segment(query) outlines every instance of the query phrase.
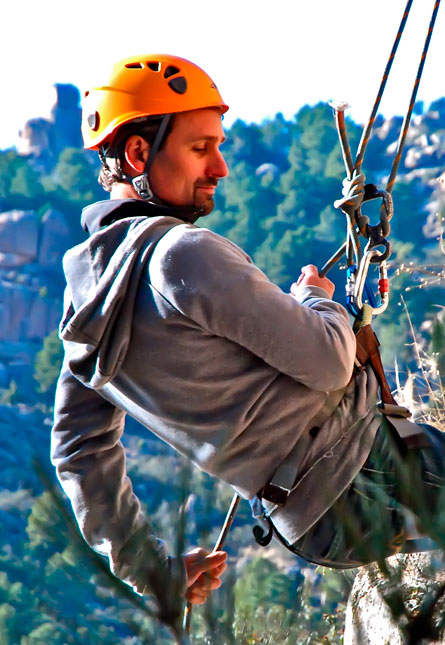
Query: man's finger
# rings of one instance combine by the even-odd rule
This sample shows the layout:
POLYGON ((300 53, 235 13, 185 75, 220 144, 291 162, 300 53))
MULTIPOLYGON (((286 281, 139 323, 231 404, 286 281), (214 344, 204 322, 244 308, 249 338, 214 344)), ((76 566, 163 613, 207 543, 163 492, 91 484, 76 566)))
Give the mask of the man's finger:
POLYGON ((191 603, 194 604, 204 604, 208 598, 208 594, 203 595, 203 594, 196 591, 194 591, 188 590, 185 596, 186 600, 191 603))
POLYGON ((200 604, 204 603, 212 592, 220 587, 223 581, 217 578, 209 578, 208 574, 204 574, 188 589, 185 595, 186 599, 194 604, 200 604))
POLYGON ((222 583, 220 579, 216 577, 214 578, 209 576, 209 574, 204 574, 199 577, 197 581, 189 589, 193 591, 197 591, 200 593, 207 593, 212 591, 220 587, 222 583))
POLYGON ((226 562, 227 554, 222 551, 208 553, 201 549, 197 549, 184 555, 184 561, 186 566, 187 576, 187 586, 191 587, 199 577, 202 574, 216 570, 226 562))
POLYGON ((224 562, 224 563, 215 568, 212 569, 208 571, 208 575, 210 575, 213 577, 219 577, 227 570, 228 566, 226 562, 224 562))
POLYGON ((226 554, 223 552, 214 552, 216 553, 211 553, 203 558, 198 560, 192 564, 193 570, 194 575, 203 573, 209 571, 218 567, 225 563, 226 558, 226 554))
POLYGON ((193 582, 191 586, 198 583, 203 579, 208 580, 218 580, 227 568, 227 563, 223 563, 216 567, 207 568, 198 575, 193 582))

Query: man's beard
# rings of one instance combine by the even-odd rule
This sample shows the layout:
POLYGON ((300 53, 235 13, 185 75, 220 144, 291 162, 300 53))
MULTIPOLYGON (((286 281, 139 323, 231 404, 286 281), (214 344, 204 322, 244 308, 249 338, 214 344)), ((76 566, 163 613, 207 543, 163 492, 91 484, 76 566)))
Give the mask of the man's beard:
POLYGON ((213 197, 208 196, 204 199, 194 199, 194 206, 200 210, 200 215, 203 216, 207 215, 211 213, 215 206, 213 197))
POLYGON ((203 196, 199 194, 199 188, 208 187, 217 187, 217 180, 212 181, 206 180, 205 182, 201 182, 195 189, 194 196, 194 201, 193 205, 201 211, 199 216, 204 216, 210 214, 214 208, 215 205, 214 200, 214 195, 204 194, 203 196))

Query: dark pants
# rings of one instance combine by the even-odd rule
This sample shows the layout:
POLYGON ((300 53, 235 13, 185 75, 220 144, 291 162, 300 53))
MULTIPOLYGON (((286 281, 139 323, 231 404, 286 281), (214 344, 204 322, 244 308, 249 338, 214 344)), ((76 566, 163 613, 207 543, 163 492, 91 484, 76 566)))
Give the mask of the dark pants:
POLYGON ((430 426, 422 425, 431 443, 431 448, 406 449, 385 419, 377 434, 370 454, 364 466, 348 488, 335 503, 305 535, 288 548, 307 561, 333 568, 344 568, 355 567, 399 553, 428 550, 432 548, 445 548, 445 434, 430 426), (410 512, 414 515, 419 532, 431 539, 418 541, 410 540, 406 528, 410 512))

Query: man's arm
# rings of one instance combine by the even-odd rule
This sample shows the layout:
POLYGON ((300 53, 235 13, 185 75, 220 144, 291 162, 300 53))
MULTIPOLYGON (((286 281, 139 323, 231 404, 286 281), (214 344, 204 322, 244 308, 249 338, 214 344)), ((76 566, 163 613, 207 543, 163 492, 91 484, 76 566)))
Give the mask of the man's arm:
POLYGON ((184 555, 182 559, 167 557, 163 543, 151 534, 149 524, 141 509, 139 501, 133 492, 131 483, 126 473, 124 449, 120 441, 124 427, 125 413, 111 404, 95 391, 82 385, 64 364, 58 383, 55 402, 54 421, 51 439, 51 455, 60 483, 71 502, 80 529, 88 544, 102 555, 108 556, 112 572, 140 593, 155 593, 159 599, 159 592, 184 595, 191 603, 200 604, 221 584, 220 577, 226 568, 224 552, 210 553, 202 549, 196 549, 184 555), (169 576, 171 584, 167 584, 169 576))
POLYGON ((244 347, 278 370, 314 390, 329 391, 340 389, 347 384, 352 373, 355 354, 355 340, 345 308, 331 300, 325 288, 330 282, 325 277, 326 284, 313 286, 304 280, 288 295, 270 281, 241 250, 227 240, 207 230, 194 227, 179 226, 168 232, 158 244, 150 263, 150 282, 179 311, 196 322, 208 332, 224 337, 244 347))
MULTIPOLYGON (((111 569, 115 575, 124 580, 139 592, 150 591, 150 577, 156 560, 168 564, 163 544, 151 535, 149 524, 141 510, 140 504, 133 492, 131 482, 126 474, 124 449, 120 440, 124 427, 125 413, 111 404, 95 391, 83 386, 64 365, 57 386, 51 444, 51 456, 60 482, 71 502, 80 529, 88 544, 101 554, 109 557, 111 569)), ((173 573, 174 578, 182 577, 181 584, 185 589, 185 573, 182 564, 173 573)))

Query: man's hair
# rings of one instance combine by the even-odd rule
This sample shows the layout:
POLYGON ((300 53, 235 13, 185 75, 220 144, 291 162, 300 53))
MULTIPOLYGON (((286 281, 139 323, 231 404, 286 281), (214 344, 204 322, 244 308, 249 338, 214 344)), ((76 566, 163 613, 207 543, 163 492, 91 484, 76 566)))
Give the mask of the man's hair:
MULTIPOLYGON (((128 138, 134 135, 139 135, 151 146, 152 146, 164 115, 157 116, 138 118, 120 127, 111 143, 100 148, 99 154, 102 164, 98 180, 100 185, 109 193, 115 183, 121 183, 125 181, 124 173, 123 169, 125 160, 125 148, 128 138)), ((158 150, 161 150, 166 140, 172 129, 174 119, 174 115, 169 122, 158 150)))

